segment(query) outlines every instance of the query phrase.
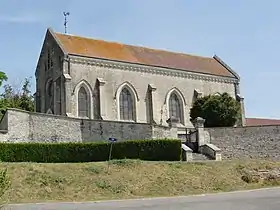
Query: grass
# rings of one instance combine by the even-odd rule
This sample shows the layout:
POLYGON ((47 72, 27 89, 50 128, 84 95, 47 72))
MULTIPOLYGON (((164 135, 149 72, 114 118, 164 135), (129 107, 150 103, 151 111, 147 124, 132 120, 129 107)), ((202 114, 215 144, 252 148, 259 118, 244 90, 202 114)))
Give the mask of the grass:
POLYGON ((111 199, 119 199, 162 196, 173 196, 236 190, 257 188, 280 184, 274 180, 273 182, 247 182, 244 176, 249 176, 246 171, 254 169, 271 169, 280 167, 280 162, 274 162, 255 160, 225 161, 219 162, 185 163, 187 162, 151 162, 135 160, 116 160, 111 162, 109 170, 107 162, 84 163, 47 164, 31 163, 0 163, 0 170, 7 168, 11 183, 10 187, 1 199, 1 203, 14 203, 35 202, 58 201, 81 201, 111 199))

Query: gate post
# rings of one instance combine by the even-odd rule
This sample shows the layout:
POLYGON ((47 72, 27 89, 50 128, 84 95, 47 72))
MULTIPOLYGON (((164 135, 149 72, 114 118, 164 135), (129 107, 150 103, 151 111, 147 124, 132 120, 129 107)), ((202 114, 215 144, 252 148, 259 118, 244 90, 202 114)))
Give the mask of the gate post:
POLYGON ((202 117, 198 117, 193 121, 195 122, 193 122, 197 132, 196 141, 197 139, 198 147, 198 148, 200 152, 200 147, 206 144, 205 139, 204 131, 204 127, 205 119, 201 118, 202 117))

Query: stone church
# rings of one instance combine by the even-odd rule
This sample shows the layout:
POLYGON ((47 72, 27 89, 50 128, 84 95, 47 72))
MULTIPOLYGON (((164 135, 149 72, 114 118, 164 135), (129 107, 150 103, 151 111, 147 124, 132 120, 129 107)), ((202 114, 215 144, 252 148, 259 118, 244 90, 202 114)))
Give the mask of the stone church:
POLYGON ((217 56, 211 57, 204 57, 135 46, 71 35, 58 33, 49 28, 46 33, 36 70, 36 112, 79 118, 129 122, 146 123, 167 126, 170 119, 177 119, 179 129, 194 127, 190 121, 189 111, 197 97, 205 95, 227 92, 242 104, 242 125, 245 124, 244 102, 239 90, 240 76, 234 71, 217 56))

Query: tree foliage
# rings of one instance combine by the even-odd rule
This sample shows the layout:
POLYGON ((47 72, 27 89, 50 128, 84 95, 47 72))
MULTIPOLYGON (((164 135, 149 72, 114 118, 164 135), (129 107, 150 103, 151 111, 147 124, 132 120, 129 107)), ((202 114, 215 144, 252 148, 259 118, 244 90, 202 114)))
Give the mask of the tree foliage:
MULTIPOLYGON (((0 95, 0 110, 1 114, 5 114, 4 113, 7 108, 15 108, 24 110, 29 111, 34 111, 34 99, 31 93, 30 86, 31 88, 31 78, 25 78, 23 82, 23 84, 20 90, 18 90, 9 84, 6 84, 2 87, 4 88, 4 92, 0 95)), ((1 81, 1 73, 0 75, 0 83, 1 81)))
POLYGON ((6 74, 4 72, 0 71, 0 88, 2 86, 3 82, 8 80, 8 78, 6 74))
POLYGON ((191 107, 190 114, 191 120, 193 120, 198 117, 201 117, 205 119, 205 127, 225 127, 232 126, 236 123, 240 116, 240 105, 238 101, 237 101, 227 93, 223 93, 223 94, 208 95, 197 99, 194 103, 192 109, 191 107))

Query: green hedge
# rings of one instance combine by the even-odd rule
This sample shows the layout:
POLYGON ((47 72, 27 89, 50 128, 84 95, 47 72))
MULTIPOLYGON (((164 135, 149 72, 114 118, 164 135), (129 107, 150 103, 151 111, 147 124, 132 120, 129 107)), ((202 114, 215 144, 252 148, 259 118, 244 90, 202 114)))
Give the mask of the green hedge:
MULTIPOLYGON (((82 162, 103 161, 108 160, 110 145, 111 144, 102 142, 103 143, 0 143, 0 160, 4 162, 43 162, 47 163, 70 162, 82 162)), ((156 161, 176 161, 181 159, 181 140, 165 139, 162 140, 134 140, 118 142, 113 144, 112 155, 112 159, 138 159, 156 161)))

